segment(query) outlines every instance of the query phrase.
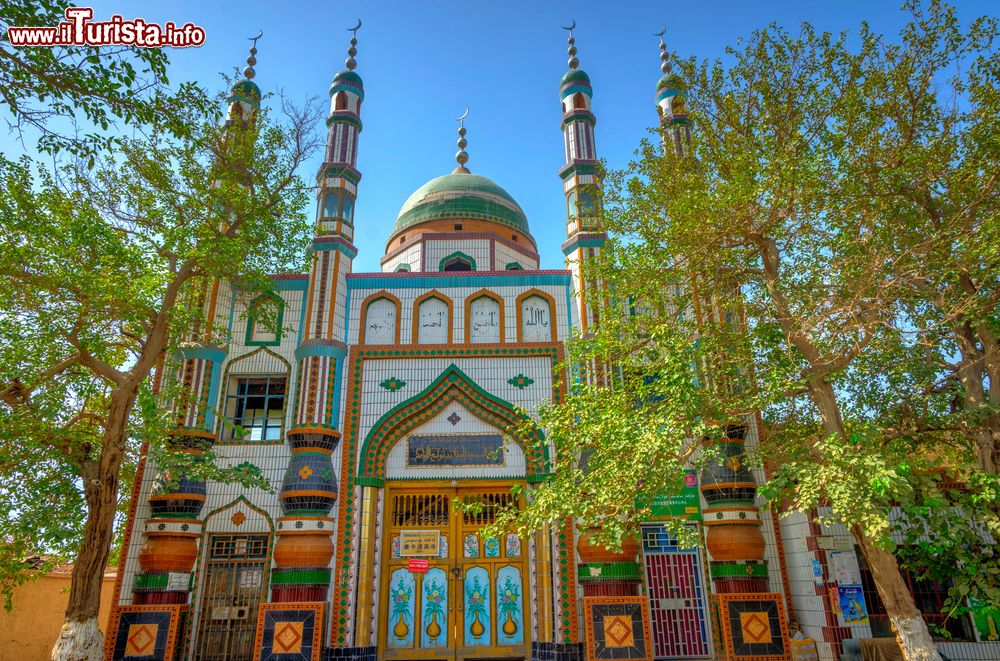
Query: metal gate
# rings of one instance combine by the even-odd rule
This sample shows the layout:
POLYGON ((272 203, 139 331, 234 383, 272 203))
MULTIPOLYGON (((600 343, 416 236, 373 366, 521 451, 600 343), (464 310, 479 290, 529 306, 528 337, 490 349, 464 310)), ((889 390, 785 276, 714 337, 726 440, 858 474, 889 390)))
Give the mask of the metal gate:
POLYGON ((269 535, 210 535, 208 543, 208 551, 202 577, 202 586, 194 661, 250 661, 253 653, 258 607, 265 598, 265 574, 269 535))
POLYGON ((700 550, 679 548, 676 537, 669 534, 662 525, 642 526, 643 553, 645 560, 654 654, 654 658, 698 658, 711 656, 703 570, 700 550))

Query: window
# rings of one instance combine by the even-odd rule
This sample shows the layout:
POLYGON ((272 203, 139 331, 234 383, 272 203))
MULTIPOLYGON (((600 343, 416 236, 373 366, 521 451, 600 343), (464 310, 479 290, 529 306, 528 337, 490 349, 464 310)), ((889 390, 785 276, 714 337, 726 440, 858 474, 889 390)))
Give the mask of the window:
POLYGON ((583 95, 578 91, 573 97, 573 109, 586 109, 586 103, 583 95))
POLYGON ((349 222, 353 222, 354 199, 348 195, 343 195, 343 208, 341 216, 343 219, 349 222))
POLYGON ((285 399, 287 378, 283 376, 265 376, 263 377, 234 377, 230 383, 225 409, 227 418, 231 424, 244 430, 229 428, 229 439, 248 442, 261 441, 281 441, 285 409, 285 399))
POLYGON ((339 192, 333 191, 325 194, 322 212, 322 218, 333 218, 338 216, 339 210, 340 195, 339 192))
MULTIPOLYGON (((944 628, 948 633, 948 639, 956 641, 972 641, 974 637, 967 614, 958 614, 950 617, 943 610, 943 605, 951 586, 950 582, 942 583, 932 579, 920 579, 909 570, 901 567, 900 571, 917 607, 931 630, 932 636, 936 639, 946 639, 936 629, 944 628)), ((868 609, 871 628, 875 637, 889 637, 893 636, 886 609, 879 595, 870 569, 861 553, 857 552, 861 573, 863 592, 868 609)))
POLYGON ((454 230, 459 231, 461 231, 463 228, 463 224, 459 223, 455 223, 457 224, 454 224, 454 230))
POLYGON ((447 256, 440 261, 439 268, 440 271, 455 272, 466 272, 475 270, 475 260, 471 257, 461 252, 457 252, 447 256))
POLYGON ((517 262, 511 262, 506 265, 505 270, 523 270, 523 267, 517 262))
POLYGON ((397 272, 411 272, 411 266, 407 263, 400 263, 395 270, 397 272))
POLYGON ((344 91, 340 91, 336 96, 335 101, 335 110, 346 110, 348 107, 348 99, 346 94, 344 91))
POLYGON ((249 346, 278 346, 282 340, 284 306, 284 302, 277 296, 273 294, 264 294, 250 303, 247 316, 247 329, 244 343, 249 346))

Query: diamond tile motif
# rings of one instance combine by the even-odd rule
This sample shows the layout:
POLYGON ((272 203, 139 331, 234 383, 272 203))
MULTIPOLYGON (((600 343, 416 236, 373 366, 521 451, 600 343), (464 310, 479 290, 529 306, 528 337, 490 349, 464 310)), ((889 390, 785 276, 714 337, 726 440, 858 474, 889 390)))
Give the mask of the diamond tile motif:
POLYGON ((187 609, 187 605, 124 605, 113 610, 108 634, 105 639, 105 658, 114 660, 141 661, 172 661, 175 657, 178 633, 181 622, 187 609))
POLYGON ((141 623, 130 625, 128 631, 125 652, 126 656, 150 656, 155 646, 156 639, 159 625, 154 623, 146 624, 141 623))
POLYGON ((297 603, 269 603, 261 604, 258 614, 255 648, 253 659, 263 661, 319 661, 322 650, 322 640, 323 604, 316 602, 301 602, 297 603))
POLYGON ((452 412, 450 416, 446 419, 453 425, 451 426, 456 426, 460 422, 462 418, 458 414, 457 412, 452 412))
POLYGON ((727 661, 782 661, 790 659, 789 637, 785 620, 782 596, 777 593, 749 594, 725 594, 717 596, 721 626, 722 642, 725 648, 727 661))
POLYGON ((767 618, 767 614, 759 612, 744 612, 739 614, 740 618, 740 622, 744 640, 754 643, 770 643, 772 639, 770 628, 767 618))
POLYGON ((246 519, 246 515, 241 511, 237 511, 232 515, 230 519, 233 524, 238 527, 244 523, 246 519))
POLYGON ((606 637, 608 647, 615 647, 630 646, 634 644, 634 640, 631 617, 619 615, 606 615, 604 618, 604 630, 606 637))
POLYGON ((298 653, 301 651, 303 638, 302 634, 303 622, 285 622, 275 627, 274 636, 273 647, 275 651, 285 654, 290 653, 298 653))
POLYGON ((298 475, 303 479, 307 479, 315 472, 307 465, 303 465, 298 472, 298 475))
POLYGON ((618 597, 596 596, 584 598, 586 657, 589 661, 615 660, 619 659, 631 661, 652 661, 653 657, 647 597, 618 597))

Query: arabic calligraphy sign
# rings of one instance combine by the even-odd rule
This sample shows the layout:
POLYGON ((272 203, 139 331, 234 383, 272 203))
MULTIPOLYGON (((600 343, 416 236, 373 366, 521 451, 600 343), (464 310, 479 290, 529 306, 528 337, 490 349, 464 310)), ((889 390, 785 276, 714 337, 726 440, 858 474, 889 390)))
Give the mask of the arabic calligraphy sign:
POLYGON ((504 461, 502 436, 498 434, 461 434, 457 435, 415 435, 410 437, 408 442, 407 465, 411 467, 450 466, 478 466, 503 465, 504 461))

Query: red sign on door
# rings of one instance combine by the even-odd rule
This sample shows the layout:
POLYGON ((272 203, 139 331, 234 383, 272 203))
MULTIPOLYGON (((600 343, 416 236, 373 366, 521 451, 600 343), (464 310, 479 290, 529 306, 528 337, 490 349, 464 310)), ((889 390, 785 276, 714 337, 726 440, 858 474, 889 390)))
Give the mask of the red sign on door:
POLYGON ((410 558, 408 561, 408 569, 411 573, 420 574, 427 574, 429 567, 429 562, 427 559, 419 558, 410 558))

